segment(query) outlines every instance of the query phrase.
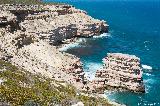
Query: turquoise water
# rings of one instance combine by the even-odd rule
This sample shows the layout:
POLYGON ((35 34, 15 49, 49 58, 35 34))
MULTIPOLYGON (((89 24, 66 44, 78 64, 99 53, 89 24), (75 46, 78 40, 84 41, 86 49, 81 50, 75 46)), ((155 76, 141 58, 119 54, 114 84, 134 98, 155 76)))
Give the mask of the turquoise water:
MULTIPOLYGON (((81 58, 82 63, 83 62, 85 70, 92 78, 97 68, 101 67, 102 63, 102 58, 106 56, 107 53, 114 52, 118 52, 136 55, 141 58, 141 63, 152 67, 154 69, 150 70, 143 69, 144 73, 143 75, 145 84, 146 92, 145 94, 139 94, 128 92, 112 92, 111 94, 107 93, 105 94, 113 101, 125 104, 129 106, 160 106, 160 0, 143 0, 139 1, 133 0, 79 0, 63 0, 64 3, 69 3, 79 8, 87 11, 89 15, 95 18, 106 20, 110 27, 110 33, 105 37, 89 39, 82 39, 83 43, 79 43, 79 46, 76 46, 67 50, 68 53, 71 53, 81 58)), ((55 0, 58 1, 62 1, 62 0, 55 0)), ((49 1, 55 1, 51 0, 49 1)))

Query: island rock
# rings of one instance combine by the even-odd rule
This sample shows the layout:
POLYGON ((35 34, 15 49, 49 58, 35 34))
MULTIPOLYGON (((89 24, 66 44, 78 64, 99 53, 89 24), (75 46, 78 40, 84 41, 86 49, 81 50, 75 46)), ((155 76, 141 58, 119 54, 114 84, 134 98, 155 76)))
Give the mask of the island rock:
POLYGON ((97 70, 94 81, 93 81, 97 87, 107 87, 120 88, 130 90, 136 92, 145 92, 145 90, 143 82, 142 73, 142 69, 140 65, 140 59, 137 57, 133 55, 124 54, 120 53, 108 53, 108 56, 103 59, 103 62, 104 64, 102 69, 97 70))

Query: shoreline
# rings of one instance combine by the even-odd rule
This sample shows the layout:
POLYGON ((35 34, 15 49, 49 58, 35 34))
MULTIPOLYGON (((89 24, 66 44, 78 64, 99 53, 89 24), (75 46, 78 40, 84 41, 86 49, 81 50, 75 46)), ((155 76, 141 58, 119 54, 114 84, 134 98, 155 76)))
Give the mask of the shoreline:
MULTIPOLYGON (((104 32, 108 32, 108 25, 103 21, 95 19, 87 15, 84 11, 80 10, 68 5, 47 5, 44 7, 42 6, 43 11, 35 6, 35 10, 30 10, 31 13, 28 13, 28 11, 21 7, 22 5, 6 5, 6 11, 3 10, 4 14, 3 14, 6 19, 2 17, 2 22, 5 22, 5 24, 2 24, 5 30, 4 36, 0 36, 3 40, 1 41, 2 45, 2 51, 4 54, 3 58, 15 65, 23 68, 32 73, 39 73, 47 77, 60 81, 65 81, 73 85, 80 90, 88 90, 88 88, 91 88, 90 92, 92 92, 92 88, 94 84, 90 84, 90 80, 89 82, 85 75, 84 69, 81 62, 79 58, 74 55, 67 53, 62 53, 59 51, 65 51, 68 49, 73 48, 77 46, 82 42, 86 42, 84 38, 90 38, 94 39, 101 38, 108 36, 110 36, 104 32), (17 15, 17 12, 19 12, 23 15, 21 16, 17 15), (8 16, 13 16, 8 20, 7 21, 8 16), (58 47, 57 44, 62 43, 62 45, 58 47), (23 20, 17 20, 20 18, 24 18, 23 20), (17 10, 17 7, 21 9, 23 10, 17 10), (90 85, 84 85, 88 82, 90 85), (27 14, 26 17, 23 16, 25 14, 27 14), (54 10, 50 10, 51 7, 54 10), (5 57, 5 53, 8 55, 5 57), (85 18, 87 20, 82 20, 85 18), (5 12, 10 11, 12 12, 5 12), (68 39, 65 41, 63 40, 68 39)), ((30 9, 30 5, 26 7, 30 9)), ((100 83, 98 82, 97 86, 100 83)))
POLYGON ((104 94, 98 94, 101 96, 105 98, 107 98, 108 102, 114 105, 115 106, 127 106, 123 104, 122 104, 112 101, 104 94))
MULTIPOLYGON (((75 48, 76 47, 80 47, 80 43, 87 42, 87 38, 83 37, 78 37, 80 38, 74 38, 68 39, 62 42, 64 43, 60 44, 60 46, 57 46, 58 50, 63 51, 61 52, 65 52, 69 49, 75 48)), ((89 38, 94 39, 101 39, 106 37, 110 37, 111 36, 110 33, 102 33, 104 34, 96 35, 89 38)))
MULTIPOLYGON (((68 49, 71 49, 77 47, 79 48, 78 44, 79 42, 76 42, 76 40, 74 40, 74 42, 71 42, 71 46, 70 46, 70 43, 69 44, 65 44, 65 46, 64 47, 67 47, 67 49, 65 49, 65 51, 63 51, 63 49, 62 50, 63 52, 66 52, 68 49), (72 45, 75 45, 75 46, 72 46, 72 45), (75 44, 76 44, 76 45, 75 44)), ((110 104, 110 103, 116 106, 127 106, 125 104, 120 104, 120 103, 118 103, 111 100, 110 98, 108 98, 105 94, 105 93, 104 94, 99 94, 99 96, 101 96, 104 97, 105 99, 108 100, 110 104)), ((141 66, 144 69, 150 70, 152 67, 147 65, 142 64, 141 66)), ((99 38, 99 37, 95 37, 93 36, 93 38, 92 39, 94 39, 94 38, 99 38)), ((60 47, 63 48, 63 46, 60 47)), ((89 80, 89 81, 92 81, 92 80, 89 80)), ((74 53, 73 53, 74 56, 74 53)), ((124 90, 124 91, 126 91, 124 90)), ((103 37, 103 36, 102 36, 103 37)), ((84 68, 83 69, 84 69, 84 68)), ((86 73, 86 72, 85 72, 86 73)))
MULTIPOLYGON (((14 66, 24 70, 30 73, 35 75, 37 74, 42 76, 46 78, 73 85, 77 91, 81 92, 85 91, 89 87, 84 84, 88 81, 84 75, 84 70, 83 72, 82 64, 79 58, 71 54, 65 53, 60 52, 57 48, 57 44, 62 43, 66 39, 72 38, 72 42, 77 38, 83 37, 85 38, 90 37, 94 35, 100 35, 100 34, 108 31, 108 25, 103 21, 95 19, 90 16, 86 14, 86 12, 69 5, 35 5, 13 4, 1 4, 0 8, 3 13, 3 17, 0 17, 0 24, 2 28, 0 28, 1 35, 0 38, 1 49, 0 54, 1 59, 5 60, 14 66)), ((107 100, 101 103, 109 104, 107 100)), ((101 98, 94 98, 97 100, 104 100, 101 98)), ((81 99, 83 100, 83 96, 81 99)), ((17 104, 19 103, 17 100, 17 104)))
MULTIPOLYGON (((84 41, 80 40, 81 39, 86 39, 84 38, 74 38, 76 39, 67 40, 67 43, 61 44, 61 46, 58 46, 57 49, 61 51, 59 52, 65 52, 66 53, 68 49, 71 49, 76 47, 80 47, 79 44, 80 43, 84 41)), ((110 100, 105 93, 105 92, 102 94, 97 94, 98 96, 104 98, 111 104, 115 106, 126 106, 126 105, 115 102, 110 100)), ((96 37, 96 39, 105 37, 109 37, 111 35, 108 33, 104 33, 99 36, 93 36, 92 40, 93 39, 95 39, 96 37)), ((95 78, 96 71, 98 70, 96 70, 94 75, 91 75, 95 77, 93 78, 92 79, 88 78, 91 76, 89 76, 86 78, 90 81, 94 81, 92 80, 95 78)), ((87 72, 83 71, 85 72, 85 76, 87 74, 88 76, 87 72)), ((102 68, 102 66, 98 68, 98 69, 102 68)), ((84 66, 83 69, 84 71, 84 66)), ((73 53, 72 55, 74 55, 73 53)))

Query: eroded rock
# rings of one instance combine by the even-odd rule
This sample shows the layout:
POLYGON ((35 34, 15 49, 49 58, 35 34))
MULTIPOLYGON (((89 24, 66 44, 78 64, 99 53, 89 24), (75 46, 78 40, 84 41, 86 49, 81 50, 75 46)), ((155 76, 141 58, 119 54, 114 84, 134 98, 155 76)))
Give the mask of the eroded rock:
MULTIPOLYGON (((0 55, 1 59, 7 61, 32 73, 37 74, 37 73, 47 77, 52 78, 59 81, 63 81, 72 84, 79 89, 83 88, 84 84, 87 80, 84 76, 82 65, 79 58, 70 54, 60 52, 55 45, 60 44, 65 40, 77 37, 90 37, 94 35, 98 35, 101 33, 108 31, 108 25, 103 21, 98 20, 91 17, 86 14, 86 12, 75 8, 69 5, 33 5, 11 4, 7 4, 3 5, 0 5, 0 9, 3 16, 6 21, 5 26, 0 27, 0 55), (10 28, 14 28, 14 30, 10 30, 10 28)), ((4 18, 0 18, 0 20, 4 18)))
POLYGON ((140 66, 140 59, 137 57, 133 55, 124 54, 118 53, 108 53, 107 57, 103 59, 103 61, 104 65, 102 69, 97 70, 94 81, 96 83, 97 87, 103 87, 101 88, 108 86, 119 88, 124 88, 132 91, 139 92, 145 92, 144 84, 143 83, 142 72, 142 68, 140 66))

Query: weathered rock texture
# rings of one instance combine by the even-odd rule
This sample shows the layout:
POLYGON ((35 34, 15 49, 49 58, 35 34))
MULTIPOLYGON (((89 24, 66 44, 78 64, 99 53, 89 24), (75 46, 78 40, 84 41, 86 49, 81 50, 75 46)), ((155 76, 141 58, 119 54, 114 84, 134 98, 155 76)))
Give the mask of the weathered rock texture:
POLYGON ((72 6, 68 5, 19 5, 21 4, 15 5, 9 4, 7 5, 0 5, 0 46, 0 57, 4 60, 8 61, 15 65, 20 67, 32 73, 38 73, 51 78, 55 79, 59 81, 64 81, 75 85, 78 89, 82 89, 84 81, 86 83, 86 78, 84 77, 84 73, 82 68, 82 64, 80 61, 80 59, 72 55, 65 53, 59 52, 55 45, 62 43, 64 40, 76 37, 89 37, 94 35, 98 35, 108 31, 108 25, 103 21, 98 20, 94 19, 86 14, 83 10, 76 9, 72 6))
POLYGON ((123 88, 137 92, 145 92, 144 86, 143 83, 142 74, 142 70, 140 66, 140 59, 137 57, 133 55, 124 54, 118 53, 108 53, 108 56, 105 58, 103 60, 104 65, 103 68, 97 71, 96 74, 94 82, 97 84, 97 87, 101 87, 110 86, 118 88, 123 88))
MULTIPOLYGON (((0 18, 1 19, 5 18, 9 15, 13 14, 18 18, 16 18, 19 23, 17 27, 14 27, 20 30, 25 31, 29 33, 33 33, 40 38, 47 41, 51 44, 58 44, 62 42, 64 40, 69 38, 78 37, 89 37, 94 35, 98 35, 104 32, 108 32, 108 25, 103 21, 98 20, 91 17, 86 14, 86 12, 78 9, 76 9, 72 6, 68 5, 44 5, 46 6, 40 5, 0 5, 1 10, 4 11, 10 11, 7 13, 6 13, 4 17, 0 18)), ((7 26, 10 22, 5 19, 7 24, 6 24, 7 26)), ((12 21, 16 19, 14 18, 10 18, 13 19, 9 21, 12 21)))

